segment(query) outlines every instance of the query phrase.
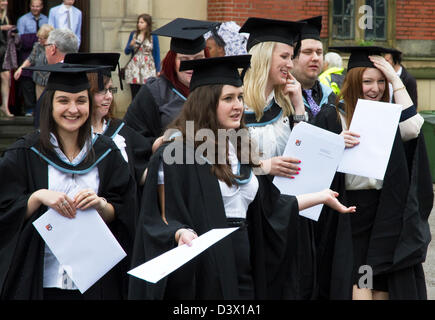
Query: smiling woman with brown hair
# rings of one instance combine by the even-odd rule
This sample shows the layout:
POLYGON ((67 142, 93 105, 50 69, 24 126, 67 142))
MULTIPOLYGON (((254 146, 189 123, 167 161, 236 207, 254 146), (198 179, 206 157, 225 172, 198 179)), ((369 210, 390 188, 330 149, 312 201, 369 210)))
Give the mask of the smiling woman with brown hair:
POLYGON ((34 227, 32 223, 50 208, 65 218, 74 219, 80 210, 95 209, 111 230, 129 256, 133 239, 135 212, 134 194, 136 190, 134 182, 129 173, 128 168, 119 151, 110 138, 103 136, 92 137, 91 124, 92 104, 86 72, 96 72, 99 68, 64 64, 28 68, 30 69, 50 72, 46 92, 42 98, 41 129, 20 139, 6 150, 0 164, 0 174, 3 182, 0 186, 0 259, 2 263, 0 270, 0 290, 2 299, 36 300, 45 299, 121 299, 126 296, 125 286, 127 258, 116 266, 89 289, 85 293, 81 294, 67 272, 68 266, 61 265, 34 227))

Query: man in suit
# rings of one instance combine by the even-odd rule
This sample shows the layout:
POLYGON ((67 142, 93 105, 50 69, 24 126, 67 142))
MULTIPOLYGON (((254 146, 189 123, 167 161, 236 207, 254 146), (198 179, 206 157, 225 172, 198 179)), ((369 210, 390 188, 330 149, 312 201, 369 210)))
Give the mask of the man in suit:
POLYGON ((81 38, 82 13, 78 8, 74 7, 75 0, 63 0, 63 3, 61 5, 54 7, 50 9, 49 14, 48 23, 56 29, 65 28, 69 29, 74 32, 78 39, 79 46, 80 48, 81 38))
MULTIPOLYGON (((416 80, 407 70, 401 63, 402 59, 402 52, 398 50, 394 49, 390 49, 390 52, 384 54, 384 58, 392 65, 394 69, 401 79, 407 90, 415 106, 418 106, 417 91, 417 85, 416 80)), ((392 92, 392 88, 390 84, 390 101, 394 103, 392 92)))

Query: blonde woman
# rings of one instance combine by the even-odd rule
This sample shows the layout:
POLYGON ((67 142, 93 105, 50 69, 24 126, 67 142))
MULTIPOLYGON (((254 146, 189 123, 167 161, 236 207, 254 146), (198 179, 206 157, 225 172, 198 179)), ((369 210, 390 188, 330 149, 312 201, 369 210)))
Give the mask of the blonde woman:
POLYGON ((282 156, 283 152, 294 122, 305 118, 305 111, 299 82, 291 75, 290 71, 293 67, 292 59, 295 52, 293 45, 294 41, 297 37, 300 27, 298 23, 277 20, 254 18, 249 18, 240 31, 250 33, 247 48, 252 56, 250 69, 245 74, 245 120, 252 137, 258 144, 259 150, 262 154, 262 167, 266 173, 291 178, 299 172, 300 168, 298 159, 282 156))
MULTIPOLYGON (((39 66, 47 64, 47 60, 45 54, 45 45, 47 41, 48 37, 50 33, 54 28, 48 24, 42 25, 37 33, 38 41, 34 45, 31 53, 27 59, 23 63, 14 73, 14 79, 17 80, 20 78, 23 68, 31 66, 39 66)), ((38 71, 34 71, 32 76, 35 83, 36 99, 38 100, 44 89, 46 85, 48 79, 49 73, 45 72, 38 71)))
MULTIPOLYGON (((250 33, 247 45, 247 51, 252 55, 250 68, 246 73, 244 80, 245 121, 252 139, 257 143, 261 156, 261 166, 264 172, 272 178, 276 175, 293 179, 299 172, 302 164, 295 158, 282 156, 293 126, 299 121, 308 119, 303 102, 301 87, 300 83, 291 75, 290 71, 293 67, 292 60, 297 50, 297 42, 302 24, 294 22, 255 18, 249 18, 239 31, 250 33)), ((286 283, 283 295, 284 299, 306 300, 315 298, 316 286, 316 257, 313 221, 296 214, 291 218, 293 222, 290 232, 292 239, 289 244, 292 253, 290 266, 287 272, 286 283)))
POLYGON ((8 105, 9 103, 10 81, 10 70, 4 70, 2 67, 5 55, 7 44, 7 32, 15 26, 9 24, 9 20, 7 16, 7 9, 8 1, 1 0, 0 3, 0 66, 1 90, 2 99, 2 103, 0 109, 0 115, 8 117, 14 117, 13 113, 10 113, 8 105))

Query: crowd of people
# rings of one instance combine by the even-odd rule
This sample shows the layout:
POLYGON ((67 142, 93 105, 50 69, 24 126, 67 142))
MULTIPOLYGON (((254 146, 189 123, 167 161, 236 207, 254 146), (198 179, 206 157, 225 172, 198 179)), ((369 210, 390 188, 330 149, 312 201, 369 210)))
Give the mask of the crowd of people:
MULTIPOLYGON (((66 21, 58 27, 43 23, 38 31, 29 29, 37 38, 13 77, 20 80, 30 71, 39 94, 31 104, 37 129, 11 145, 0 159, 0 298, 7 300, 169 299, 232 300, 274 299, 279 300, 348 300, 427 299, 423 267, 430 239, 428 220, 434 198, 422 127, 423 119, 417 112, 417 97, 405 68, 401 64, 401 51, 380 47, 331 47, 326 55, 320 38, 322 17, 291 21, 250 17, 240 28, 233 22, 222 23, 178 18, 153 31, 151 15, 142 14, 137 17, 137 30, 131 32, 124 53, 132 56, 125 68, 125 81, 131 85, 132 100, 122 120, 115 117, 115 89, 111 76, 119 65, 120 53, 77 53, 81 39, 70 29, 81 21, 81 15, 66 15, 66 21), (298 195, 283 195, 273 183, 274 176, 287 177, 290 184, 305 169, 299 158, 283 155, 292 130, 304 121, 342 136, 347 149, 360 144, 360 134, 349 129, 358 99, 401 104, 402 110, 384 180, 337 172, 329 189, 298 195), (84 293, 79 291, 67 266, 61 264, 33 226, 33 222, 51 208, 69 220, 91 207, 96 210, 128 255, 84 293), (212 228, 239 227, 236 231, 155 284, 127 275, 128 271, 178 246, 187 245, 212 228), (318 222, 300 215, 301 210, 324 204, 318 222), (370 266, 373 273, 372 286, 362 285, 360 266, 370 266), (158 36, 170 37, 170 48, 160 63, 158 36), (346 69, 337 53, 350 53, 346 69), (178 154, 182 161, 169 161, 178 154), (220 140, 222 130, 228 134, 220 140)), ((65 15, 63 7, 56 11, 58 18, 65 15)), ((32 6, 42 6, 41 0, 33 0, 32 6)), ((64 7, 72 6, 75 1, 64 1, 64 7)))

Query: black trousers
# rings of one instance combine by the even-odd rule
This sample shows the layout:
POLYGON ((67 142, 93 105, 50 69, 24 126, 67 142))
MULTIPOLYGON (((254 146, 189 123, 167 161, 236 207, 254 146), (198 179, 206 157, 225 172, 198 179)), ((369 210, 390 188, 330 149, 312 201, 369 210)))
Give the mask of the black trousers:
POLYGON ((19 96, 22 100, 22 107, 21 112, 23 113, 32 112, 34 107, 36 103, 36 99, 35 86, 33 79, 30 77, 26 77, 22 76, 19 80, 19 88, 18 90, 19 96))

